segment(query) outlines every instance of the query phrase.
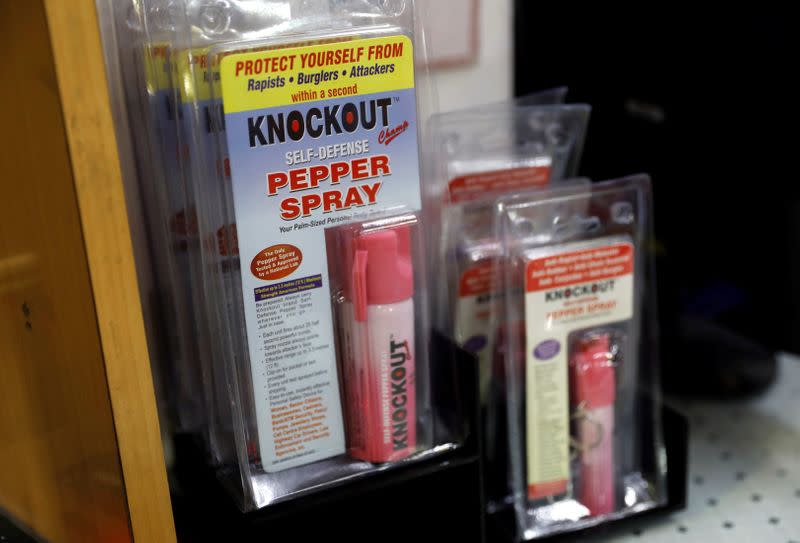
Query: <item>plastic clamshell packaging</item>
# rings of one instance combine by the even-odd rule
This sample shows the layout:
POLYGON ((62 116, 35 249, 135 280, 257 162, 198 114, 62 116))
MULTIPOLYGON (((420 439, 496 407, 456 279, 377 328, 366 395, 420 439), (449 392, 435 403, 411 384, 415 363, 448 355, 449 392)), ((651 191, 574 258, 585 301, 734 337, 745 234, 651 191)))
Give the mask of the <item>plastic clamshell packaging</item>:
POLYGON ((505 365, 509 446, 509 502, 513 508, 519 540, 573 530, 655 507, 666 499, 656 353, 654 287, 648 244, 651 234, 650 182, 644 175, 582 187, 553 188, 523 197, 499 199, 496 205, 496 227, 507 261, 494 269, 495 279, 503 286, 502 312, 494 318, 504 321, 503 345, 497 350, 505 365))
POLYGON ((202 312, 203 298, 193 293, 201 289, 192 274, 191 255, 197 255, 197 233, 195 217, 187 200, 179 149, 177 91, 171 74, 174 55, 168 33, 154 32, 149 39, 145 39, 140 20, 129 4, 118 2, 106 7, 105 13, 113 16, 117 59, 111 74, 113 94, 123 108, 130 112, 127 125, 129 132, 119 139, 131 142, 131 152, 140 181, 138 188, 149 246, 149 258, 153 268, 152 281, 143 281, 140 285, 144 294, 143 302, 148 315, 158 314, 160 318, 147 321, 151 355, 162 426, 181 432, 202 433, 208 439, 209 392, 205 387, 208 381, 202 373, 209 367, 207 334, 198 315, 202 312))
MULTIPOLYGON (((198 378, 184 396, 203 400, 191 410, 199 413, 209 459, 244 510, 258 508, 436 454, 459 445, 462 427, 433 432, 437 401, 430 396, 429 328, 420 176, 419 133, 431 102, 424 65, 424 43, 412 1, 332 0, 244 0, 237 2, 144 0, 128 7, 116 6, 119 54, 144 57, 140 66, 120 63, 125 74, 147 68, 145 76, 124 77, 130 119, 141 119, 152 128, 134 137, 143 149, 138 167, 169 172, 168 180, 140 175, 141 183, 160 195, 144 205, 155 213, 149 223, 182 225, 185 239, 167 245, 185 248, 185 254, 164 256, 173 269, 163 290, 183 295, 184 318, 180 336, 192 354, 184 365, 198 378), (142 81, 159 81, 158 92, 141 92, 142 81), (386 292, 386 285, 405 285, 402 292, 386 292), (388 280, 400 273, 410 274, 410 281, 388 280), (389 378, 388 400, 379 383, 389 378), (136 102, 151 101, 152 109, 136 102)), ((174 349, 169 349, 167 366, 175 365, 174 349)))
POLYGON ((493 232, 493 202, 498 197, 545 188, 576 173, 582 151, 590 110, 588 105, 547 104, 563 100, 566 90, 562 88, 544 92, 506 103, 483 106, 470 110, 438 114, 431 118, 429 138, 431 142, 426 187, 426 213, 430 220, 431 248, 435 260, 443 264, 445 273, 439 277, 436 322, 438 328, 455 339, 457 344, 478 356, 481 370, 481 394, 484 402, 488 401, 492 373, 491 356, 494 334, 489 328, 489 317, 497 292, 490 283, 492 264, 499 256, 500 245, 493 232))

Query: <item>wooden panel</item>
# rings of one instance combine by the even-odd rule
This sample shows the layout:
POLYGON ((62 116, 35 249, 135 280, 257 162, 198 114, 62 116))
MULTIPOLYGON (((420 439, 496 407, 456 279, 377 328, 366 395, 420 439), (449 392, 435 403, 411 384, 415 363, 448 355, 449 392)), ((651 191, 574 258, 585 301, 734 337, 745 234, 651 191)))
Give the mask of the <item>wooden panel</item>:
POLYGON ((133 534, 137 542, 169 543, 176 540, 154 392, 116 140, 98 23, 94 0, 44 0, 63 109, 91 279, 122 467, 133 534))
POLYGON ((123 481, 88 270, 44 10, 41 0, 21 2, 1 1, 0 34, 4 37, 6 76, 0 87, 0 117, 5 121, 0 136, 0 340, 0 505, 52 542, 129 542, 131 535, 123 481))

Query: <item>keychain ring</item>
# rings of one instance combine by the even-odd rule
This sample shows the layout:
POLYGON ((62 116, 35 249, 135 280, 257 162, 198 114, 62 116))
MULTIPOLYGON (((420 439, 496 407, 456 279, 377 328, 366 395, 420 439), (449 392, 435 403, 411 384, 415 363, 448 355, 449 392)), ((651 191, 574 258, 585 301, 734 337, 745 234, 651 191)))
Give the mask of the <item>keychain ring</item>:
POLYGON ((573 420, 580 421, 584 420, 591 423, 594 423, 597 428, 597 437, 595 441, 587 446, 583 445, 574 438, 570 437, 570 443, 573 450, 572 458, 574 459, 578 453, 582 454, 597 447, 602 443, 605 436, 605 428, 601 421, 596 420, 586 408, 586 402, 583 402, 577 406, 575 411, 571 418, 573 420))

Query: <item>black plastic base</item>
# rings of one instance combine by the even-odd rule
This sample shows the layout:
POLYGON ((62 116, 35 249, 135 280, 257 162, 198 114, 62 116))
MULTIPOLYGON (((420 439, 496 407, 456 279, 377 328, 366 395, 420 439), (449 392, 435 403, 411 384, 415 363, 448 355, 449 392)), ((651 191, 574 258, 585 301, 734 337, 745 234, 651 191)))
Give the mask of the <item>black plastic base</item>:
POLYGON ((482 541, 484 519, 481 486, 482 469, 478 418, 478 380, 477 361, 440 336, 432 338, 432 358, 435 362, 431 385, 438 404, 434 431, 437 439, 459 432, 466 437, 463 446, 429 459, 371 475, 344 485, 304 496, 243 515, 219 483, 213 471, 204 465, 202 453, 191 436, 179 436, 176 440, 176 464, 173 473, 173 507, 179 543, 213 541, 249 542, 362 541, 482 541))
POLYGON ((439 539, 445 541, 477 541, 482 528, 480 495, 477 491, 480 467, 477 457, 465 456, 457 452, 428 463, 379 475, 364 481, 281 504, 254 513, 242 514, 217 482, 213 474, 205 470, 201 476, 194 470, 195 484, 183 486, 182 495, 173 494, 173 506, 179 542, 229 541, 233 542, 294 541, 425 541, 439 539))
MULTIPOLYGON (((432 351, 436 361, 432 385, 440 401, 437 427, 448 432, 460 427, 466 437, 463 447, 439 456, 366 477, 356 481, 268 507, 253 513, 241 513, 212 470, 204 464, 204 455, 191 436, 179 436, 176 440, 176 465, 172 473, 174 517, 180 543, 213 541, 264 542, 346 541, 351 542, 419 541, 498 542, 511 540, 511 520, 497 515, 486 518, 482 491, 483 471, 478 401, 477 361, 439 336, 433 338, 432 351)), ((659 514, 685 507, 688 445, 688 423, 684 416, 665 406, 662 413, 668 461, 668 503, 663 507, 630 518, 659 514)), ((596 526, 592 532, 605 529, 596 526)), ((629 519, 612 523, 616 525, 629 519)))
MULTIPOLYGON (((632 520, 661 515, 684 509, 687 502, 688 457, 689 427, 688 420, 680 413, 665 404, 661 411, 664 434, 664 442, 667 458, 667 503, 663 506, 597 526, 562 534, 539 538, 535 541, 557 541, 569 538, 574 541, 576 534, 589 532, 596 534, 609 530, 632 520)), ((487 524, 488 536, 486 540, 495 543, 515 542, 513 513, 510 509, 488 517, 487 524)))

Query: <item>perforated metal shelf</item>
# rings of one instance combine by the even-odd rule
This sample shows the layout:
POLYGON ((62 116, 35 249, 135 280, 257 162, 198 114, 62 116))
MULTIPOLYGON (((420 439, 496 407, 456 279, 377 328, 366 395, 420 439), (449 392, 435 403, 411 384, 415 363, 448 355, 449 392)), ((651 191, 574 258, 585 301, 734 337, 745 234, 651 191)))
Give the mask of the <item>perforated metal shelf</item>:
POLYGON ((575 537, 574 541, 609 542, 695 543, 720 542, 800 543, 800 357, 782 355, 779 359, 779 375, 777 383, 764 395, 753 400, 730 402, 678 402, 676 406, 688 416, 691 424, 688 509, 665 518, 654 518, 616 529, 605 535, 575 537))

